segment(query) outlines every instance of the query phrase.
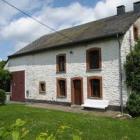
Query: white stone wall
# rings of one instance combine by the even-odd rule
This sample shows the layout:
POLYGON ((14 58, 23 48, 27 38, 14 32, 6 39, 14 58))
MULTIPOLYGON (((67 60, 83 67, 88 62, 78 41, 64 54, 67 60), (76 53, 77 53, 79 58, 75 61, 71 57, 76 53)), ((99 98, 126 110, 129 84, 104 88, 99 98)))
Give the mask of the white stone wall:
MULTIPOLYGON (((78 77, 83 77, 83 84, 84 102, 87 98, 87 76, 102 76, 103 88, 103 99, 109 100, 111 105, 120 106, 120 91, 119 68, 119 45, 117 39, 111 40, 101 41, 87 45, 83 45, 74 47, 70 47, 68 46, 64 49, 55 50, 32 55, 24 56, 16 58, 10 59, 7 65, 7 69, 11 71, 16 71, 25 70, 25 94, 26 98, 31 99, 45 100, 49 100, 65 102, 71 102, 71 78, 78 77), (86 50, 90 48, 95 48, 101 48, 102 60, 102 69, 98 71, 86 72, 86 50), (61 99, 56 97, 56 77, 63 78, 67 78, 67 98, 61 99), (56 55, 60 54, 65 52, 67 62, 66 66, 66 70, 67 70, 66 74, 56 74, 56 55), (39 81, 46 81, 46 95, 40 95, 39 93, 39 81), (27 89, 29 92, 29 97, 26 96, 27 89), (71 50, 73 54, 70 53, 71 50)), ((130 43, 134 46, 133 33, 133 27, 131 26, 122 40, 121 53, 122 58, 123 80, 123 99, 125 104, 127 100, 127 91, 125 85, 125 75, 123 66, 125 62, 126 55, 130 52, 130 43)))
POLYGON ((115 40, 110 40, 102 42, 97 43, 93 43, 89 45, 78 46, 72 48, 68 46, 66 49, 61 49, 53 51, 46 52, 33 55, 25 56, 12 59, 8 62, 8 68, 10 71, 14 71, 25 70, 25 91, 29 90, 29 97, 25 97, 31 99, 47 100, 51 100, 65 102, 71 102, 71 81, 70 83, 71 78, 78 77, 83 77, 83 86, 84 100, 87 99, 87 77, 90 76, 102 76, 103 80, 103 99, 106 99, 110 101, 110 105, 119 105, 120 103, 119 77, 119 68, 118 55, 119 51, 118 42, 115 40), (101 48, 102 58, 102 69, 98 71, 86 72, 86 50, 90 48, 95 48, 93 47, 97 47, 101 48), (67 98, 65 99, 60 99, 56 97, 56 77, 62 78, 66 78, 67 80, 67 98), (56 74, 56 55, 60 54, 62 53, 66 53, 66 57, 67 61, 66 67, 67 71, 66 74, 56 74), (40 95, 39 92, 39 81, 45 81, 46 83, 46 94, 44 95, 40 95), (73 51, 73 54, 70 54, 70 51, 73 51))
POLYGON ((127 90, 126 83, 126 78, 125 74, 124 65, 126 61, 126 57, 131 50, 135 45, 136 43, 134 39, 134 34, 133 29, 134 25, 138 27, 139 37, 140 35, 140 19, 138 19, 129 29, 124 36, 123 40, 122 41, 121 47, 121 51, 122 67, 123 85, 122 84, 123 90, 123 97, 124 105, 126 104, 128 97, 129 93, 131 93, 127 90))

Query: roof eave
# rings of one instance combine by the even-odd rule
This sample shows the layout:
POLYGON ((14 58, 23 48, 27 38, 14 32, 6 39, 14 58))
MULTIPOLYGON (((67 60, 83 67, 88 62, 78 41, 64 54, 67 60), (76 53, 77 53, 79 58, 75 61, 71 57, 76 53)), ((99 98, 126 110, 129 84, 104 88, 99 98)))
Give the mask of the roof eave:
POLYGON ((58 49, 63 48, 61 47, 69 46, 67 45, 72 46, 78 44, 91 42, 96 41, 103 39, 112 38, 113 37, 117 37, 117 35, 121 36, 125 34, 126 33, 114 33, 114 34, 102 36, 102 37, 93 38, 81 40, 73 42, 69 42, 64 44, 57 45, 48 47, 49 48, 44 48, 40 49, 27 52, 26 52, 19 54, 15 54, 8 56, 8 60, 12 58, 14 58, 26 55, 35 54, 49 50, 58 49))

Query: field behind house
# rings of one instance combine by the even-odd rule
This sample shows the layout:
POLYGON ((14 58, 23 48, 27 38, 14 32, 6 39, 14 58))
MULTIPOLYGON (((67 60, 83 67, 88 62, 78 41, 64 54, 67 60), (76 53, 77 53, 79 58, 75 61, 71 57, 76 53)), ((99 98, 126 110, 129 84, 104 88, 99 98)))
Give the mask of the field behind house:
MULTIPOLYGON (((28 107, 23 105, 11 104, 12 105, 0 106, 0 127, 6 126, 7 127, 13 123, 14 123, 16 119, 20 118, 26 121, 27 121, 26 127, 30 130, 30 133, 26 140, 35 140, 35 136, 39 134, 41 132, 46 132, 47 130, 54 133, 57 129, 59 126, 66 125, 78 130, 83 133, 82 134, 82 140, 140 140, 140 118, 128 120, 123 120, 115 119, 107 117, 100 117, 81 114, 69 113, 58 111, 43 109, 28 107)), ((70 133, 66 134, 65 134, 63 139, 65 140, 69 140, 68 136, 69 134, 70 133)))

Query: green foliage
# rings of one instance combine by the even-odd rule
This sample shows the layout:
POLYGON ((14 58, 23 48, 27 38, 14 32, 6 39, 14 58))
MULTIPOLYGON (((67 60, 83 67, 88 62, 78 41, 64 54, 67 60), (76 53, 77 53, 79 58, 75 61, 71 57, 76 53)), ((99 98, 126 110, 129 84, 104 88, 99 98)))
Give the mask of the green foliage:
POLYGON ((1 61, 0 64, 0 88, 6 91, 10 91, 10 80, 11 76, 8 70, 4 70, 4 67, 6 62, 5 61, 1 61))
POLYGON ((129 97, 127 104, 127 109, 130 115, 135 116, 140 116, 140 41, 138 41, 133 50, 127 55, 125 67, 126 75, 126 82, 127 86, 132 92, 132 93, 129 97))
POLYGON ((131 94, 128 100, 127 105, 127 109, 130 115, 132 115, 134 117, 140 116, 140 94, 134 92, 134 93, 131 94))
MULTIPOLYGON (((26 122, 20 119, 17 119, 15 123, 14 124, 9 127, 11 128, 1 128, 0 131, 0 139, 4 140, 6 138, 13 140, 23 140, 28 136, 29 132, 29 130, 24 127, 26 123, 26 122)), ((42 133, 39 134, 36 138, 36 140, 56 140, 58 139, 58 135, 63 135, 63 134, 67 128, 68 129, 74 130, 67 126, 62 126, 56 131, 55 135, 54 133, 49 134, 48 132, 42 133)), ((72 136, 72 140, 81 140, 80 134, 79 132, 77 136, 77 134, 73 134, 72 136)), ((74 132, 78 132, 77 130, 74 132)))
POLYGON ((27 135, 29 132, 24 126, 26 123, 26 122, 20 119, 17 119, 15 123, 8 128, 1 128, 0 131, 0 139, 4 140, 5 138, 15 140, 24 140, 24 139, 27 135))
POLYGON ((130 53, 128 55, 126 59, 125 69, 126 73, 126 83, 129 88, 133 91, 139 92, 140 94, 139 90, 140 92, 140 41, 138 41, 138 42, 135 46, 133 51, 130 53))
MULTIPOLYGON (((26 127, 30 132, 24 140, 35 140, 38 135, 42 132, 46 132, 50 135, 53 131, 54 135, 56 131, 60 126, 65 125, 72 127, 74 130, 78 129, 82 134, 81 136, 82 140, 139 140, 140 136, 140 119, 139 117, 135 119, 125 119, 127 120, 113 119, 114 118, 99 116, 101 115, 97 112, 91 112, 86 114, 84 113, 73 113, 46 109, 33 107, 28 107, 27 105, 19 104, 8 104, 5 106, 0 107, 0 127, 9 127, 9 124, 12 124, 15 119, 20 118, 23 120, 27 120, 26 127)), ((72 133, 66 130, 65 129, 65 133, 63 133, 63 138, 58 140, 70 140, 72 139, 68 136, 72 133)), ((10 139, 3 139, 6 140, 12 140, 10 139)))
POLYGON ((36 140, 56 140, 55 136, 53 134, 49 135, 48 136, 48 132, 44 133, 42 133, 38 136, 37 136, 36 140))
POLYGON ((6 63, 6 61, 0 61, 0 68, 3 69, 6 63))
POLYGON ((6 94, 4 90, 0 89, 0 104, 5 104, 6 96, 6 94))

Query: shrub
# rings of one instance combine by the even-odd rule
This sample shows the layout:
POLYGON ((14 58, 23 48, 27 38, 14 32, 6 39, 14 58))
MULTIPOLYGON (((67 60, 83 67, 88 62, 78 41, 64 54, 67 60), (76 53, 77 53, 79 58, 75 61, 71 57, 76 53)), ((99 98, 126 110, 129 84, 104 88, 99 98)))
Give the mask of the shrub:
POLYGON ((6 94, 4 90, 0 89, 0 104, 5 104, 6 96, 6 94))
POLYGON ((10 83, 11 75, 9 71, 5 70, 0 68, 0 88, 6 91, 10 91, 10 83))
POLYGON ((124 66, 125 67, 126 77, 126 81, 127 87, 131 90, 132 94, 129 97, 127 104, 127 109, 130 115, 135 116, 140 116, 140 40, 139 40, 132 51, 128 54, 126 58, 126 62, 124 66))
POLYGON ((127 102, 127 109, 130 115, 132 115, 134 117, 140 116, 140 94, 139 94, 135 92, 133 92, 129 97, 128 101, 127 102))
POLYGON ((1 62, 0 60, 0 68, 2 68, 3 69, 6 64, 6 61, 2 60, 1 62))
POLYGON ((140 90, 140 41, 138 41, 133 50, 127 55, 126 60, 126 64, 123 66, 125 66, 126 76, 126 83, 129 88, 133 91, 139 92, 140 90))

